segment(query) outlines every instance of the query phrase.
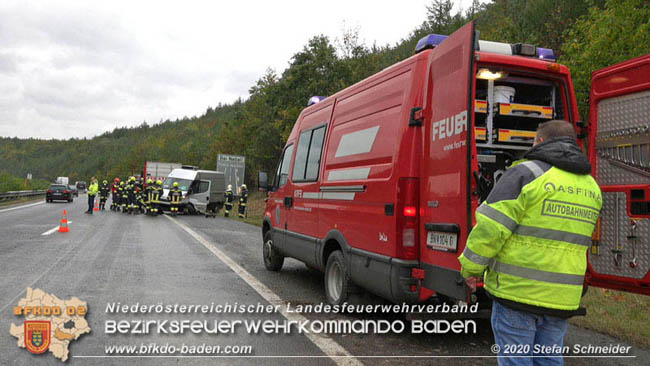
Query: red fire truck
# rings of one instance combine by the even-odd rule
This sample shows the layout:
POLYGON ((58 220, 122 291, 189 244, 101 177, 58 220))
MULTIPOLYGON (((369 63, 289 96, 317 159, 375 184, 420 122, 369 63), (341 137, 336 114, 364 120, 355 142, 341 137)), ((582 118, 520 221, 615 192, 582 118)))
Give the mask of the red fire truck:
POLYGON ((474 222, 474 213, 511 162, 521 157, 532 145, 538 123, 552 119, 564 119, 574 124, 582 147, 586 148, 597 180, 603 185, 603 209, 589 252, 588 284, 650 295, 650 55, 596 72, 593 76, 591 120, 588 126, 580 121, 568 67, 555 63, 554 51, 526 44, 508 44, 478 40, 472 22, 450 36, 431 35, 418 42, 415 55, 327 98, 314 97, 301 113, 289 137, 272 184, 268 185, 266 173, 260 173, 260 186, 269 190, 263 225, 263 256, 267 270, 280 271, 285 257, 294 258, 323 271, 327 300, 334 305, 345 302, 350 292, 360 288, 395 302, 422 302, 435 295, 447 301, 474 301, 460 274, 459 257, 474 222))

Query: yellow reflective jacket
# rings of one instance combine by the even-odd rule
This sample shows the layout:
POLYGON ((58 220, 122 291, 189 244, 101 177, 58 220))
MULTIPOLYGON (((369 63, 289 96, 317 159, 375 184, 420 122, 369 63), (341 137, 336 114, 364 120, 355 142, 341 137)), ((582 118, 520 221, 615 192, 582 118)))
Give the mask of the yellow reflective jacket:
POLYGON ((485 290, 493 297, 504 302, 528 305, 531 310, 550 309, 569 312, 574 311, 579 307, 586 268, 586 255, 591 242, 591 237, 602 206, 602 195, 599 187, 589 172, 590 164, 575 142, 568 138, 560 138, 538 145, 525 155, 529 159, 515 163, 500 179, 486 200, 476 211, 476 225, 469 235, 465 249, 459 258, 462 265, 461 274, 465 277, 484 275, 485 290))

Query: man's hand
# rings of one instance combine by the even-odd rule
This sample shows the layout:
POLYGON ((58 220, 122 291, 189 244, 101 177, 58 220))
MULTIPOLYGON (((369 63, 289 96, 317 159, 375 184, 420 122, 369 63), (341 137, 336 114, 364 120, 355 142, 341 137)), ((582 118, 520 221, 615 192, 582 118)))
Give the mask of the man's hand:
POLYGON ((470 288, 471 293, 477 292, 476 291, 477 283, 479 279, 477 278, 479 277, 469 277, 465 279, 465 282, 468 288, 470 288))

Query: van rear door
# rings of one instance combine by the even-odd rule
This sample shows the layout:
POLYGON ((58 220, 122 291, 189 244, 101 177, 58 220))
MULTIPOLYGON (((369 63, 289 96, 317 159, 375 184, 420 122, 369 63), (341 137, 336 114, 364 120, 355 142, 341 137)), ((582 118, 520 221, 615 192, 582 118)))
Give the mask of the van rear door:
POLYGON ((593 72, 591 90, 589 152, 595 175, 603 193, 603 208, 588 256, 589 262, 586 281, 589 285, 650 295, 650 54, 593 72))
POLYGON ((474 55, 476 37, 473 21, 454 33, 431 51, 429 62, 429 89, 424 109, 426 120, 424 150, 421 177, 421 197, 420 254, 421 266, 425 273, 423 287, 457 299, 467 299, 469 294, 460 274, 460 265, 457 258, 462 251, 471 226, 472 203, 471 198, 470 172, 476 169, 477 162, 472 159, 472 149, 473 103, 474 76, 475 72, 474 55))

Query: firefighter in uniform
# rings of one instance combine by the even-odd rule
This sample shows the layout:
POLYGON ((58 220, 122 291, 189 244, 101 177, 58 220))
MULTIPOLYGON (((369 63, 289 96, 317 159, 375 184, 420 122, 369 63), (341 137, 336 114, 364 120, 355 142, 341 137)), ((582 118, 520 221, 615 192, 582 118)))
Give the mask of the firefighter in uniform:
POLYGON ((135 210, 136 202, 136 194, 135 189, 136 191, 135 182, 135 177, 131 176, 129 179, 126 190, 127 190, 127 196, 128 212, 129 214, 133 214, 135 210))
POLYGON ((126 186, 124 181, 121 181, 120 184, 119 189, 120 201, 120 205, 119 209, 121 209, 122 213, 126 213, 127 211, 127 195, 126 186))
POLYGON ((245 184, 242 184, 241 189, 240 196, 239 200, 238 213, 239 218, 245 218, 247 213, 247 212, 248 190, 245 184))
POLYGON ((110 190, 110 186, 109 186, 107 181, 103 180, 102 184, 100 187, 100 196, 99 209, 101 210, 105 210, 105 206, 108 195, 110 190))
POLYGON ((234 195, 232 191, 232 185, 228 185, 227 189, 225 193, 225 206, 224 217, 229 217, 229 212, 233 209, 234 195))
MULTIPOLYGON (((569 317, 583 313, 580 304, 587 265, 586 255, 591 242, 591 236, 602 206, 602 195, 598 185, 590 174, 592 166, 577 143, 573 126, 565 121, 553 120, 539 125, 533 147, 524 155, 524 159, 513 164, 495 185, 488 197, 476 211, 476 225, 469 235, 464 252, 460 255, 461 273, 470 289, 475 291, 476 277, 483 276, 484 289, 493 300, 492 325, 496 345, 500 347, 499 356, 505 356, 504 349, 522 349, 526 352, 509 356, 536 356, 535 364, 564 364, 560 354, 556 349, 561 349, 569 317), (551 353, 533 352, 541 346, 553 346, 551 353)), ((533 359, 526 357, 498 357, 499 365, 533 365, 533 359)))
POLYGON ((155 216, 159 214, 161 210, 160 207, 160 199, 162 191, 162 182, 161 180, 157 180, 155 184, 152 188, 152 197, 151 202, 152 214, 155 216))
POLYGON ((136 196, 138 211, 138 213, 145 213, 146 207, 147 206, 145 201, 146 197, 144 190, 144 188, 141 182, 140 181, 136 187, 136 196))
POLYGON ((147 215, 152 215, 152 205, 151 203, 153 199, 153 193, 154 187, 152 179, 147 179, 147 184, 145 188, 145 195, 146 211, 147 215))
POLYGON ((178 212, 182 198, 182 192, 180 188, 179 189, 179 185, 178 181, 173 183, 173 188, 171 189, 169 193, 170 203, 170 208, 172 216, 176 216, 178 212))
POLYGON ((112 185, 111 190, 112 196, 112 200, 110 208, 113 211, 115 211, 119 204, 119 200, 120 200, 118 192, 120 179, 119 178, 115 178, 114 182, 112 185))

